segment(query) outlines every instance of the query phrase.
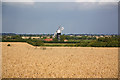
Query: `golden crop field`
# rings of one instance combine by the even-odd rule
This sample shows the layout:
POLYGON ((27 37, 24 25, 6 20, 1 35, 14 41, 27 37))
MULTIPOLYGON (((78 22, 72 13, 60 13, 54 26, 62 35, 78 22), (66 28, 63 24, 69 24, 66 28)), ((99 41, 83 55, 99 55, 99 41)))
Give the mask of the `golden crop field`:
POLYGON ((103 48, 97 47, 99 48, 91 47, 34 47, 26 43, 18 42, 2 42, 2 77, 5 78, 117 78, 118 74, 118 48, 103 48), (6 46, 9 44, 11 44, 11 46, 6 46))

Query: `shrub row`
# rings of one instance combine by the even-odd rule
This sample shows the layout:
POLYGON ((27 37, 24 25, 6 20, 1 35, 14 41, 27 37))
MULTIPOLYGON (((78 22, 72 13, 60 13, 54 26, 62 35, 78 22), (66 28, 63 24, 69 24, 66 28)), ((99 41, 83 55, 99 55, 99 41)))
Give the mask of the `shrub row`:
POLYGON ((18 38, 10 39, 2 39, 2 42, 26 42, 34 46, 66 46, 75 47, 73 46, 80 47, 120 47, 120 38, 116 37, 111 37, 113 38, 99 38, 95 40, 88 41, 82 40, 78 42, 79 41, 71 41, 67 42, 59 41, 53 41, 47 42, 49 41, 43 41, 35 39, 22 39, 18 38), (57 44, 53 45, 52 43, 68 43, 68 44, 64 44, 65 45, 62 44, 57 45, 59 44, 57 44), (44 43, 51 43, 50 45, 44 45, 44 43), (72 43, 74 44, 69 44, 70 43, 72 43))

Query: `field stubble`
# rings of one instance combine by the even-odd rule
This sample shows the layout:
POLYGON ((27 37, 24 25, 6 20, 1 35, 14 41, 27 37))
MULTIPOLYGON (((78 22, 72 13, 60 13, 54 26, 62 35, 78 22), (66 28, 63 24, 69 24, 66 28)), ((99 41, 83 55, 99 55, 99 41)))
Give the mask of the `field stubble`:
POLYGON ((30 45, 26 43, 14 42, 3 42, 2 45, 2 77, 5 78, 117 78, 118 74, 118 48, 102 48, 84 47, 37 47, 37 48, 30 45), (7 44, 11 44, 11 46, 7 46, 7 44))

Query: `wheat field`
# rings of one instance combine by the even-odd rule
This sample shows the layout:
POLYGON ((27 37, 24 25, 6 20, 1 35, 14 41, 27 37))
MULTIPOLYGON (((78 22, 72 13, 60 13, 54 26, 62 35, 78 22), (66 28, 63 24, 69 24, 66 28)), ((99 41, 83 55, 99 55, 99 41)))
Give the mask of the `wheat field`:
POLYGON ((2 42, 2 78, 117 78, 118 74, 118 48, 103 48, 97 47, 99 48, 91 47, 34 47, 26 43, 18 42, 2 42), (11 46, 6 46, 9 44, 11 44, 11 46))

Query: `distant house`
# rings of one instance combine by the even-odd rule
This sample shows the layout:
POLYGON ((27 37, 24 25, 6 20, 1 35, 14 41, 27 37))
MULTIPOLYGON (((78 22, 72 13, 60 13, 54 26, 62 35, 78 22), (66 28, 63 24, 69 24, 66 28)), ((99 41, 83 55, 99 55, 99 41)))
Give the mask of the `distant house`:
POLYGON ((83 37, 81 35, 77 35, 79 36, 75 36, 78 37, 83 37))
POLYGON ((65 39, 64 42, 65 42, 69 41, 65 39))
POLYGON ((101 35, 100 37, 105 37, 101 35))
POLYGON ((31 39, 40 39, 40 37, 31 37, 31 39))
POLYGON ((22 39, 29 39, 31 37, 23 36, 22 39))
POLYGON ((44 41, 53 41, 53 39, 51 38, 49 39, 44 39, 44 41))
POLYGON ((90 38, 92 38, 92 36, 87 36, 90 38))
POLYGON ((43 36, 40 37, 43 38, 43 36))
POLYGON ((99 36, 95 36, 97 40, 99 37, 99 36))
POLYGON ((69 35, 72 36, 74 35, 69 35))
POLYGON ((103 37, 108 37, 109 38, 113 36, 109 35, 106 35, 103 37))
POLYGON ((50 38, 50 36, 47 36, 47 38, 50 38))

